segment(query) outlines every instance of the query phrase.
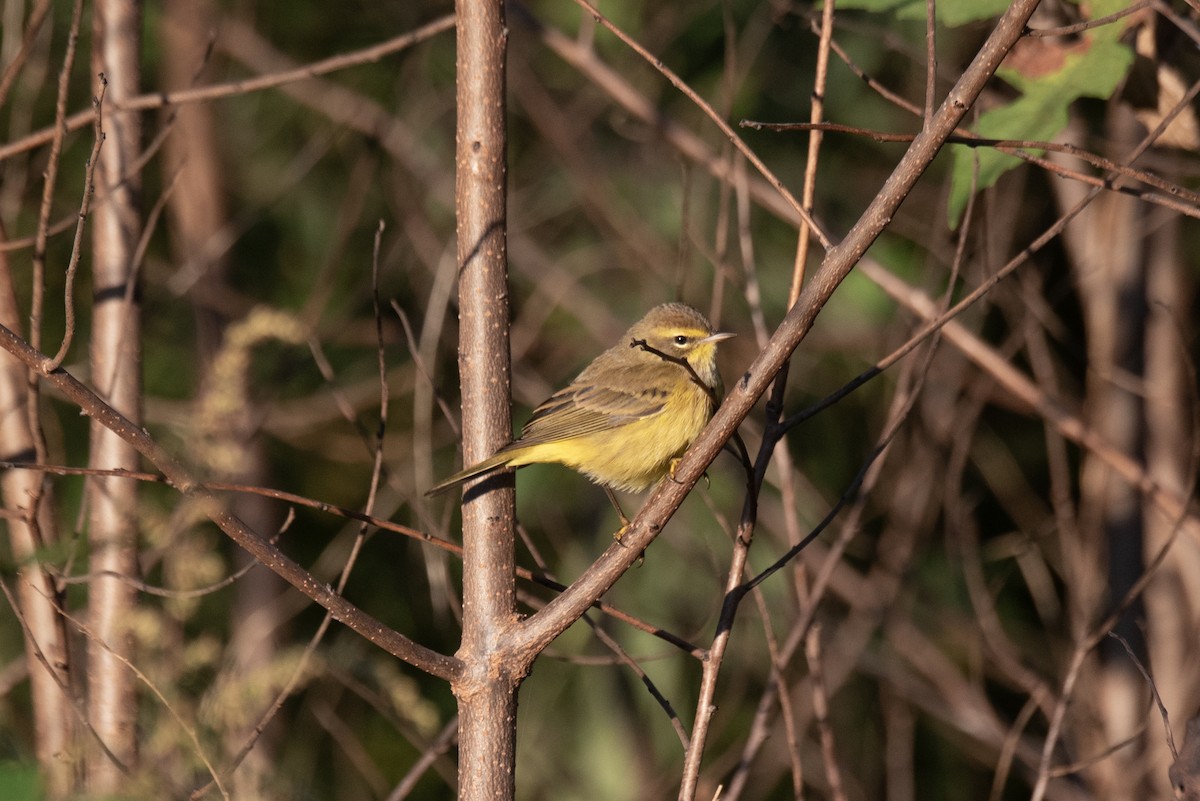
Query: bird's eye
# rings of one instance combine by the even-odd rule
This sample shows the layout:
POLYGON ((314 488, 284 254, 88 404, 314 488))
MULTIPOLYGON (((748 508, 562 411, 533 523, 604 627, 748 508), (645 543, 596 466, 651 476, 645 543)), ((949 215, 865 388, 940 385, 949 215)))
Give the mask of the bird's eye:
POLYGON ((689 342, 689 338, 685 335, 676 335, 674 338, 674 343, 679 346, 685 345, 689 342))

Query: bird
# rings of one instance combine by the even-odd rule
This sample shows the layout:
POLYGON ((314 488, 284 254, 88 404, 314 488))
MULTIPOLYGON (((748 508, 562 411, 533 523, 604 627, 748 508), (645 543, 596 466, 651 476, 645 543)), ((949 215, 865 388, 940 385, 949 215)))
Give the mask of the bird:
POLYGON ((487 458, 452 475, 430 488, 425 495, 433 496, 469 480, 503 470, 538 463, 558 463, 578 471, 603 488, 622 519, 622 532, 629 524, 613 491, 640 492, 674 472, 675 465, 712 417, 723 389, 716 359, 717 345, 735 334, 715 331, 703 313, 684 303, 664 303, 653 308, 623 334, 617 344, 600 354, 573 380, 536 407, 518 438, 487 458))

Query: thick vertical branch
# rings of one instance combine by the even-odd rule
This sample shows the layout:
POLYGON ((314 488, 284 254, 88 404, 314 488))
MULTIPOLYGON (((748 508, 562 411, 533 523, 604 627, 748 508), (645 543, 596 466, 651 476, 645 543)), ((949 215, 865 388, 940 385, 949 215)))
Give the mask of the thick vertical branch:
MULTIPOLYGON (((73 767, 70 757, 72 724, 75 719, 70 707, 70 688, 67 637, 63 619, 55 609, 59 593, 51 575, 38 565, 38 554, 58 540, 51 487, 43 475, 35 471, 7 470, 0 481, 12 555, 19 565, 18 597, 25 624, 25 654, 30 679, 36 754, 45 779, 48 798, 65 798, 73 788, 73 767)), ((35 434, 30 428, 27 407, 33 401, 28 390, 27 370, 19 361, 5 353, 0 358, 0 459, 31 462, 36 459, 35 434)), ((20 317, 7 255, 0 251, 0 324, 20 331, 20 317)), ((0 227, 0 241, 7 239, 0 227)))
MULTIPOLYGON (((1196 434, 1195 374, 1189 366, 1186 341, 1183 332, 1194 297, 1194 279, 1184 256, 1183 221, 1175 217, 1156 227, 1147 236, 1146 276, 1148 315, 1145 343, 1146 469, 1155 482, 1186 498, 1195 478, 1192 450, 1196 434)), ((1200 629, 1200 549, 1175 543, 1158 573, 1165 579, 1148 585, 1145 596, 1148 658, 1164 704, 1177 721, 1200 707, 1200 678, 1194 668, 1197 644, 1195 635, 1200 629)), ((1176 534, 1175 521, 1167 519, 1150 504, 1144 504, 1145 557, 1149 562, 1176 534)), ((1159 739, 1147 761, 1152 761, 1150 775, 1161 782, 1169 766, 1169 751, 1159 739)))
MULTIPOLYGON (((506 30, 503 0, 458 0, 457 5, 457 104, 456 205, 458 225, 457 255, 459 268, 460 334, 459 364, 462 388, 464 460, 469 463, 490 455, 511 437, 506 240, 506 30)), ((465 799, 512 799, 514 795, 516 692, 525 670, 502 657, 499 645, 514 622, 513 492, 510 479, 488 479, 491 491, 471 493, 463 508, 463 637, 459 656, 466 667, 454 688, 460 707, 459 797, 465 799)))
MULTIPOLYGON (((133 165, 139 152, 140 122, 137 113, 119 112, 106 115, 106 140, 97 169, 97 201, 93 233, 94 304, 91 361, 93 382, 101 397, 135 423, 141 420, 141 351, 139 300, 135 290, 134 255, 140 232, 139 199, 140 180, 133 165)), ((136 762, 136 698, 134 677, 119 657, 130 657, 132 638, 127 627, 136 598, 134 587, 119 577, 137 574, 136 481, 110 477, 93 479, 89 494, 91 569, 95 575, 89 595, 89 627, 102 643, 92 643, 89 650, 89 715, 99 737, 127 768, 136 762)), ((116 105, 138 94, 141 15, 137 0, 97 0, 94 10, 92 70, 108 78, 108 96, 116 105)), ((90 462, 93 467, 137 469, 138 453, 114 433, 93 421, 90 462)), ((89 790, 102 794, 120 789, 120 767, 98 752, 88 765, 89 790)))
MULTIPOLYGON (((1144 393, 1113 377, 1143 375, 1146 315, 1144 238, 1136 232, 1148 230, 1142 205, 1127 196, 1111 193, 1098 196, 1064 232, 1063 239, 1078 286, 1084 322, 1088 368, 1083 413, 1088 427, 1121 452, 1140 461, 1144 443, 1144 393)), ((1096 454, 1088 453, 1081 458, 1078 537, 1063 538, 1063 569, 1067 584, 1072 635, 1080 638, 1108 613, 1112 603, 1123 596, 1143 572, 1144 501, 1137 487, 1118 479, 1112 467, 1096 454)), ((1099 661, 1087 660, 1080 673, 1078 703, 1105 726, 1066 727, 1065 732, 1082 751, 1134 736, 1144 685, 1115 640, 1102 642, 1099 661)), ((1145 757, 1121 751, 1087 771, 1089 782, 1110 797, 1142 795, 1143 777, 1132 765, 1145 757)), ((1130 114, 1114 110, 1107 123, 1116 149, 1127 150, 1140 136, 1130 114)), ((1144 641, 1137 620, 1142 617, 1139 598, 1134 607, 1119 618, 1116 630, 1144 659, 1144 641)), ((1064 211, 1086 194, 1084 186, 1053 186, 1064 211)), ((1064 135, 1079 141, 1078 125, 1064 135)))

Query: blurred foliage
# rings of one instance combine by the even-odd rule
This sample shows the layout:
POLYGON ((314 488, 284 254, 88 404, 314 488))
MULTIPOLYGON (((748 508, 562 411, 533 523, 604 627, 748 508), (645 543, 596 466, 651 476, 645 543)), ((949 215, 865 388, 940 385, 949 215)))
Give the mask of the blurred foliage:
MULTIPOLYGON (((446 32, 403 53, 283 90, 238 93, 210 102, 225 219, 218 270, 204 278, 174 244, 171 215, 159 218, 141 265, 147 426, 157 438, 212 478, 261 484, 362 511, 366 507, 381 411, 371 277, 375 230, 383 223, 378 286, 388 398, 378 516, 458 541, 458 512, 451 498, 423 499, 426 486, 457 467, 454 265, 454 39, 446 32), (332 85, 379 105, 392 130, 362 133, 316 90, 332 85), (228 417, 203 417, 215 389, 236 394, 228 417), (236 331, 259 314, 270 329, 231 345, 236 331), (237 345, 237 368, 214 387, 215 366, 237 345)), ((882 798, 891 779, 884 748, 896 747, 920 799, 986 798, 996 770, 1000 737, 939 694, 939 669, 995 703, 996 720, 1008 727, 1034 691, 994 666, 963 565, 975 565, 1021 666, 1054 685, 1070 628, 1060 546, 1054 538, 1047 426, 944 343, 923 375, 923 349, 788 434, 794 508, 785 508, 776 469, 764 487, 750 569, 761 571, 828 514, 875 449, 897 392, 925 382, 868 498, 820 609, 836 738, 848 798, 882 798)), ((641 99, 720 158, 733 158, 721 133, 658 73, 572 4, 536 0, 510 8, 509 175, 514 427, 654 303, 682 298, 740 334, 721 357, 730 384, 759 352, 752 319, 760 311, 769 331, 785 315, 796 229, 758 203, 739 221, 735 194, 547 46, 530 18, 594 52, 641 99)), ((266 760, 270 780, 240 798, 386 798, 454 714, 447 687, 405 668, 335 624, 302 669, 300 654, 324 612, 266 581, 274 627, 265 663, 243 663, 232 641, 249 616, 238 586, 266 580, 259 567, 225 587, 241 563, 234 547, 166 487, 144 486, 145 582, 174 592, 210 588, 196 597, 146 594, 136 627, 143 669, 165 700, 143 691, 143 797, 183 796, 209 778, 171 707, 221 766, 284 685, 297 682, 252 757, 266 760)), ((518 778, 522 799, 651 799, 674 795, 682 749, 671 723, 637 678, 580 621, 542 657, 521 691, 518 778)), ((807 122, 816 48, 813 3, 749 2, 644 3, 621 0, 600 8, 732 121, 807 122)), ((965 259, 952 281, 956 239, 945 223, 967 208, 962 167, 977 154, 962 147, 938 160, 869 255, 929 297, 962 297, 1055 218, 1046 176, 1026 168, 982 176, 965 259)), ((614 605, 703 647, 712 637, 745 481, 735 460, 723 454, 644 559, 608 595, 614 605)), ((449 12, 448 3, 355 0, 337 5, 225 2, 215 9, 212 59, 193 67, 202 86, 256 75, 223 41, 231 27, 250 29, 297 65, 371 45, 449 12)), ((809 584, 829 555, 837 524, 804 554, 805 576, 783 570, 743 604, 724 674, 701 793, 707 797, 735 766, 770 675, 770 651, 802 611, 795 583, 809 584)), ((345 594, 381 621, 444 653, 458 648, 457 561, 398 534, 369 530, 345 594)), ((858 272, 829 303, 791 363, 785 417, 834 392, 908 339, 918 323, 858 272)), ((605 548, 618 524, 601 491, 569 470, 534 466, 517 474, 519 518, 550 574, 569 582, 605 548)), ((837 41, 858 68, 920 108, 925 87, 923 3, 888 2, 838 12, 837 41)), ((904 146, 829 132, 816 175, 816 214, 828 231, 843 235, 875 195, 904 146)), ((1079 301, 1062 253, 1050 247, 1025 269, 1045 285, 1035 315, 1046 325, 1061 391, 1078 407, 1088 369, 1079 301)), ((335 585, 359 524, 305 507, 283 528, 287 503, 259 500, 286 553, 335 585)), ((0 117, 10 142, 53 121, 54 75, 61 59, 69 8, 56 3, 51 28, 0 117)), ((595 614, 592 619, 630 652, 689 729, 700 675, 696 661, 670 645, 595 614)), ((916 132, 921 119, 888 103, 835 57, 826 91, 828 120, 884 131, 916 132)), ((1028 96, 1049 90, 1059 104, 1032 115, 1059 128, 1077 96, 1108 97, 1125 72, 1114 26, 1105 70, 1075 60, 1059 81, 1005 79, 1028 96)), ((0 708, 4 746, 0 798, 35 798, 28 693, 6 682, 0 708)), ((0 161, 0 216, 10 240, 33 235, 45 148, 0 161)), ((1030 318, 1021 286, 1007 284, 959 320, 1031 373, 1017 338, 1030 318)), ((798 718, 807 797, 829 797, 802 658, 782 668, 798 718)), ((749 776, 745 799, 793 798, 787 735, 778 722, 749 776)), ((743 137, 794 192, 802 184, 808 135, 740 129, 743 137)), ((52 463, 85 464, 89 439, 76 409, 51 396, 44 420, 52 463)), ((61 527, 72 546, 49 561, 74 576, 87 573, 86 531, 77 530, 83 480, 55 478, 61 527)), ((69 134, 51 219, 74 219, 91 132, 69 134)), ((44 336, 52 344, 60 337, 69 231, 51 238, 44 336)), ((940 94, 961 71, 985 28, 939 26, 940 94)), ((162 9, 146 9, 144 82, 148 92, 179 88, 163 85, 162 9)), ((171 199, 173 175, 155 153, 143 169, 145 209, 171 199)), ((84 110, 93 87, 85 23, 68 108, 84 110)), ((454 763, 441 756, 410 798, 448 798, 454 763)), ((994 798, 1028 798, 1032 771, 1026 739, 1017 766, 994 798)), ((1049 138, 1024 115, 994 129, 983 115, 979 134, 1049 138)), ((28 304, 29 248, 9 254, 21 301, 28 304)), ((75 287, 80 331, 87 332, 90 286, 84 269, 75 287)), ((18 654, 19 623, 0 617, 0 651, 18 654)), ((175 123, 167 110, 144 115, 147 143, 175 123)), ((66 367, 86 376, 87 336, 77 336, 66 367)), ((763 431, 761 412, 741 428, 753 452, 763 431)), ((939 10, 1001 10, 1006 4, 937 3, 939 10)), ((999 83, 986 98, 995 106, 1012 93, 999 83)), ((84 606, 83 587, 71 587, 69 606, 84 606)), ((548 591, 522 584, 530 599, 548 600, 548 591)), ((1025 737, 1045 730, 1037 714, 1025 737)))
MULTIPOLYGON (((997 74, 1021 93, 1012 102, 990 109, 979 116, 974 131, 981 136, 999 139, 1052 141, 1067 125, 1071 107, 1081 97, 1107 99, 1126 80, 1134 55, 1132 48, 1121 42, 1124 30, 1114 24, 1091 29, 1064 58, 1058 48, 1038 48, 1038 40, 1027 40, 1024 48, 1011 59, 1013 66, 1001 67, 997 74)), ((1000 175, 1022 163, 1021 159, 992 150, 959 148, 954 150, 956 158, 955 175, 949 211, 952 224, 957 224, 970 193, 993 185, 1000 175)), ((1087 4, 1086 20, 1096 20, 1125 9, 1123 0, 1087 4)), ((1033 148, 1029 152, 1039 156, 1045 152, 1033 148)))

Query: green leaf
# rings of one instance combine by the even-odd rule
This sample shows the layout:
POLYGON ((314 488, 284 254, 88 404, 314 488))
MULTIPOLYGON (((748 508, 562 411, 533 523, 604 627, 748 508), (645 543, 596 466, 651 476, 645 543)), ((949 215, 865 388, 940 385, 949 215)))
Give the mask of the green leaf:
MULTIPOLYGON (((998 16, 1008 7, 1010 0, 937 0, 936 13, 939 22, 949 27, 956 27, 969 23, 998 16)), ((892 13, 897 19, 912 20, 924 20, 926 15, 926 0, 837 0, 837 10, 855 9, 880 13, 892 13)))
POLYGON ((896 10, 912 3, 914 0, 847 0, 843 2, 837 2, 837 10, 856 9, 879 13, 897 13, 896 10))
MULTIPOLYGON (((1008 8, 1011 0, 937 0, 937 20, 949 27, 957 27, 970 23, 999 16, 1008 8)), ((919 19, 925 18, 925 3, 921 0, 914 0, 906 11, 919 19)), ((901 11, 902 16, 907 12, 901 11)))
MULTIPOLYGON (((1094 34, 1081 40, 1070 50, 1039 40, 1027 40, 1011 60, 998 70, 997 75, 1023 93, 1013 102, 983 113, 975 127, 975 133, 986 138, 1051 140, 1067 125, 1070 104, 1082 97, 1107 98, 1115 91, 1133 63, 1134 53, 1119 41, 1121 26, 1109 25, 1095 29, 1094 34)), ((991 149, 956 146, 953 151, 952 183, 948 214, 951 226, 957 225, 971 191, 971 181, 976 159, 979 166, 977 191, 992 186, 1003 173, 1019 164, 1021 160, 991 149)), ((1096 8, 1099 15, 1107 13, 1096 8)))
MULTIPOLYGON (((1126 27, 1118 22, 1091 29, 1069 48, 1047 39, 1024 39, 996 74, 1021 92, 1021 96, 1006 105, 989 110, 979 118, 975 130, 981 137, 999 139, 1052 140, 1068 123, 1070 104, 1082 97, 1108 98, 1120 84, 1133 62, 1132 50, 1118 41, 1126 27)), ((977 191, 992 186, 1007 171, 1020 164, 1022 160, 985 147, 954 146, 951 190, 948 213, 951 226, 957 226, 972 189, 972 178, 978 161, 977 191)), ((1008 8, 1009 0, 938 0, 936 8, 939 23, 952 27, 994 17, 1008 8)), ((925 19, 926 0, 838 0, 838 9, 855 9, 890 15, 901 20, 925 19)), ((1126 6, 1126 0, 1094 0, 1084 8, 1086 18, 1096 19, 1115 12, 1126 6)))
POLYGON ((37 764, 11 762, 0 762, 0 797, 13 801, 36 801, 44 797, 44 792, 41 784, 40 773, 37 764))

